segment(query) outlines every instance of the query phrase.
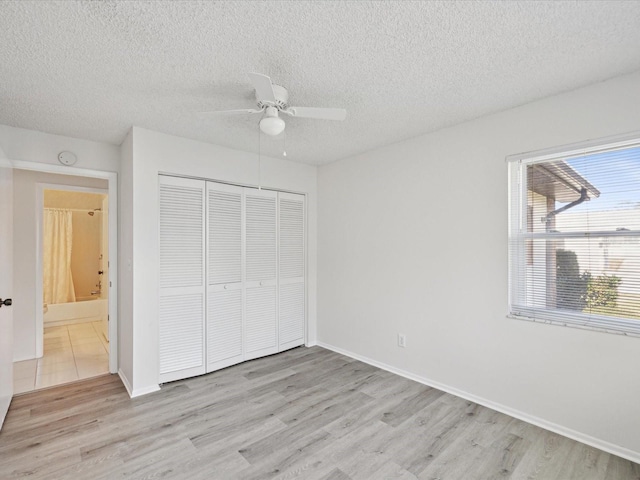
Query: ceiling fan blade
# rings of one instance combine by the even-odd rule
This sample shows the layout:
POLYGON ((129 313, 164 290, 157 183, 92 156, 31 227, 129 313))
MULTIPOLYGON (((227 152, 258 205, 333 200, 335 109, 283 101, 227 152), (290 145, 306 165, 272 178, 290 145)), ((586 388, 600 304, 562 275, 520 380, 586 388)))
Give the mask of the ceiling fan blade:
POLYGON ((254 73, 248 73, 249 76, 257 93, 257 98, 260 100, 270 102, 275 104, 276 100, 272 85, 271 79, 267 76, 262 74, 254 73))
POLYGON ((236 109, 238 110, 215 111, 198 112, 199 115, 225 115, 246 114, 250 114, 261 113, 263 110, 253 109, 236 109))
POLYGON ((295 117, 343 121, 346 117, 347 113, 345 109, 335 108, 298 107, 290 107, 285 111, 283 112, 295 117))

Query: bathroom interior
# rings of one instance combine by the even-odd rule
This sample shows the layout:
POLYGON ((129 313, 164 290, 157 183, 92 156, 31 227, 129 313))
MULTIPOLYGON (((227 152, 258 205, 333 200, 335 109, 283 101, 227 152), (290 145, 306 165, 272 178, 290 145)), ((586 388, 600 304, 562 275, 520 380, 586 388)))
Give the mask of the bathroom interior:
MULTIPOLYGON (((40 229, 42 235, 39 243, 42 277, 35 280, 42 283, 42 357, 14 362, 14 393, 18 394, 109 373, 108 306, 108 195, 86 191, 91 189, 68 190, 44 188, 42 196, 40 229)), ((36 315, 41 310, 37 304, 36 315)))

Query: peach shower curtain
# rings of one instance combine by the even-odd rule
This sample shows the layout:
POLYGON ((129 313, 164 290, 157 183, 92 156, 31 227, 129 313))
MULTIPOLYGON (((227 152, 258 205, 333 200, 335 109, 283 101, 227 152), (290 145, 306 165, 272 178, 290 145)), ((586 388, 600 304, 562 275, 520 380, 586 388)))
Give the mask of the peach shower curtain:
POLYGON ((43 213, 43 299, 45 304, 52 304, 72 302, 76 301, 71 269, 72 235, 72 212, 68 210, 46 208, 43 213))

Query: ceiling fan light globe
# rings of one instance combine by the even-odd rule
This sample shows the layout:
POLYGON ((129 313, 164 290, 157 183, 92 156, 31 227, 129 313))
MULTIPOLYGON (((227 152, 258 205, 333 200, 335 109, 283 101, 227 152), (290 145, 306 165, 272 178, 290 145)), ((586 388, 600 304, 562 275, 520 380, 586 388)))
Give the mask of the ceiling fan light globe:
POLYGON ((274 136, 278 135, 284 131, 285 127, 285 122, 280 118, 276 116, 267 116, 260 121, 260 128, 265 134, 269 135, 274 136))

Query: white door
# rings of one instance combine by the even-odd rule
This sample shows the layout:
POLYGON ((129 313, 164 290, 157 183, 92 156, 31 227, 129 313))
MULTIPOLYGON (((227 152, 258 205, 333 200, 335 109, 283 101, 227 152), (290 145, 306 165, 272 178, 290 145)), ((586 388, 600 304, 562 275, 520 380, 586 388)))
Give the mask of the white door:
POLYGON ((243 204, 244 198, 242 187, 207 182, 207 309, 206 332, 207 354, 207 372, 223 368, 243 361, 243 269, 242 242, 244 226, 243 204))
POLYGON ((245 188, 245 295, 244 354, 244 359, 248 360, 278 352, 277 322, 277 192, 245 188))
POLYGON ((279 228, 279 273, 278 304, 279 352, 288 349, 304 344, 305 329, 305 199, 304 195, 293 194, 280 192, 278 196, 279 228))
POLYGON ((205 275, 205 181, 160 176, 160 303, 159 307, 160 327, 160 383, 203 374, 206 370, 205 359, 205 275))
POLYGON ((9 162, 1 158, 2 150, 0 150, 0 298, 2 302, 0 306, 0 428, 1 428, 7 413, 13 393, 13 324, 12 309, 10 305, 12 296, 13 270, 12 262, 13 210, 12 170, 9 162))

